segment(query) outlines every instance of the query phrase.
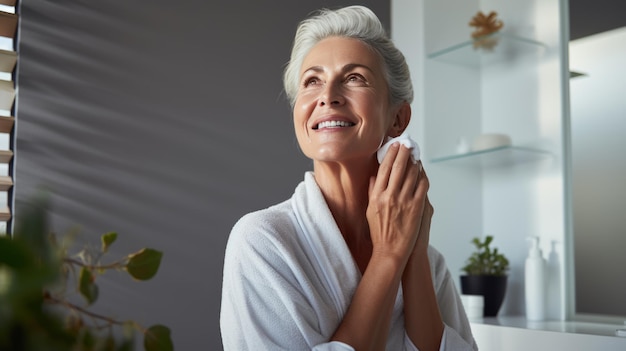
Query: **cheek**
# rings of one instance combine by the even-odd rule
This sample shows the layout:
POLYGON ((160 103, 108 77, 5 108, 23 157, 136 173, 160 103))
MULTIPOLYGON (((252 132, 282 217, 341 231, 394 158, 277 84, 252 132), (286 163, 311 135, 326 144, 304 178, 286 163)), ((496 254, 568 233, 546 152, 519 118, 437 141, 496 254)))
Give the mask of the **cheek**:
POLYGON ((376 96, 365 96, 359 101, 357 106, 360 106, 362 113, 370 117, 371 123, 378 125, 382 128, 387 129, 391 125, 392 119, 392 113, 389 109, 387 104, 376 96))
POLYGON ((293 110, 292 115, 293 121, 293 125, 295 132, 295 134, 299 142, 302 142, 303 138, 308 138, 307 133, 308 135, 308 130, 307 123, 311 114, 308 108, 304 105, 296 103, 293 110))
POLYGON ((297 96, 294 106, 296 108, 307 108, 312 104, 314 104, 317 100, 318 94, 316 94, 312 91, 303 91, 305 92, 300 92, 297 96))
POLYGON ((311 114, 314 109, 316 101, 311 94, 305 94, 298 96, 294 104, 293 112, 294 122, 305 122, 311 114))
POLYGON ((301 110, 294 108, 292 115, 293 119, 293 123, 295 128, 296 133, 299 133, 301 128, 300 128, 303 124, 305 120, 305 118, 304 118, 301 110))

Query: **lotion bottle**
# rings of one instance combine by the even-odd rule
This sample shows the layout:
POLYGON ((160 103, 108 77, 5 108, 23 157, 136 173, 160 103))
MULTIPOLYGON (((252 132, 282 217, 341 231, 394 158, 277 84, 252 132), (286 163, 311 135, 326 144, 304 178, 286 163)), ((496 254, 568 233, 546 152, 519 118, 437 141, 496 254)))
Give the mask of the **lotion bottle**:
POLYGON ((532 242, 530 248, 525 264, 525 292, 526 314, 527 320, 534 321, 540 321, 545 319, 546 307, 546 272, 547 266, 545 260, 539 247, 539 237, 532 236, 527 239, 532 242))

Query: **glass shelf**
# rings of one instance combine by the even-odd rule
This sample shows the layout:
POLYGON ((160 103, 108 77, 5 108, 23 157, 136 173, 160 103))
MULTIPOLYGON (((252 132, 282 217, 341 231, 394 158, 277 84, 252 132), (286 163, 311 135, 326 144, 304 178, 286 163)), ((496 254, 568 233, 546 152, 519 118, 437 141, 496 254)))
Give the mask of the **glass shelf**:
POLYGON ((509 34, 501 33, 496 33, 477 39, 472 39, 429 54, 427 58, 443 62, 472 67, 478 67, 505 61, 511 61, 523 55, 527 55, 533 53, 540 54, 548 47, 544 44, 534 40, 509 34), (496 43, 491 49, 480 46, 475 48, 475 44, 481 40, 485 43, 496 43))
POLYGON ((434 158, 429 161, 434 164, 442 164, 466 167, 478 168, 497 167, 510 166, 526 162, 538 161, 549 157, 552 153, 542 150, 517 146, 503 146, 495 148, 459 154, 456 154, 434 158))

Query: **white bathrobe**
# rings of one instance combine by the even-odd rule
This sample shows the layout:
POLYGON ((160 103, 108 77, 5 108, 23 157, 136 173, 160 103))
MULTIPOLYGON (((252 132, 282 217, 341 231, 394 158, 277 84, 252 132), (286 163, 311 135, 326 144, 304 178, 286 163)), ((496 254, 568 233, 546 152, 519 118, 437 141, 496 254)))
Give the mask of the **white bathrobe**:
MULTIPOLYGON (((328 342, 341 322, 361 278, 361 274, 337 226, 312 173, 307 171, 304 181, 298 185, 291 199, 274 206, 245 215, 235 224, 230 235, 225 255, 220 323, 223 345, 225 351, 264 350, 284 350, 288 351, 307 350, 323 351, 334 350, 354 350, 351 346, 340 342, 328 342)), ((441 254, 431 247, 428 251, 437 298, 445 326, 440 350, 473 350, 477 349, 457 291, 441 254)), ((404 327, 402 290, 400 287, 395 303, 386 350, 417 350, 406 334, 404 327)))

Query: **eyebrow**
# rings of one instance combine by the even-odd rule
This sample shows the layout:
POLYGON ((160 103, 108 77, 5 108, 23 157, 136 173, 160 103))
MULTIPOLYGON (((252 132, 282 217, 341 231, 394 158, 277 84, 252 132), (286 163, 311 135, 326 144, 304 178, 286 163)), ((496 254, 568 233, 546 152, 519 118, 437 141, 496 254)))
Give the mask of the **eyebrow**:
MULTIPOLYGON (((375 73, 374 72, 369 66, 363 64, 355 63, 351 63, 342 67, 341 71, 343 72, 350 71, 356 68, 363 68, 371 72, 371 73, 375 73)), ((321 66, 313 66, 303 71, 302 76, 304 76, 307 72, 312 71, 318 73, 320 72, 324 72, 324 68, 321 66)))

